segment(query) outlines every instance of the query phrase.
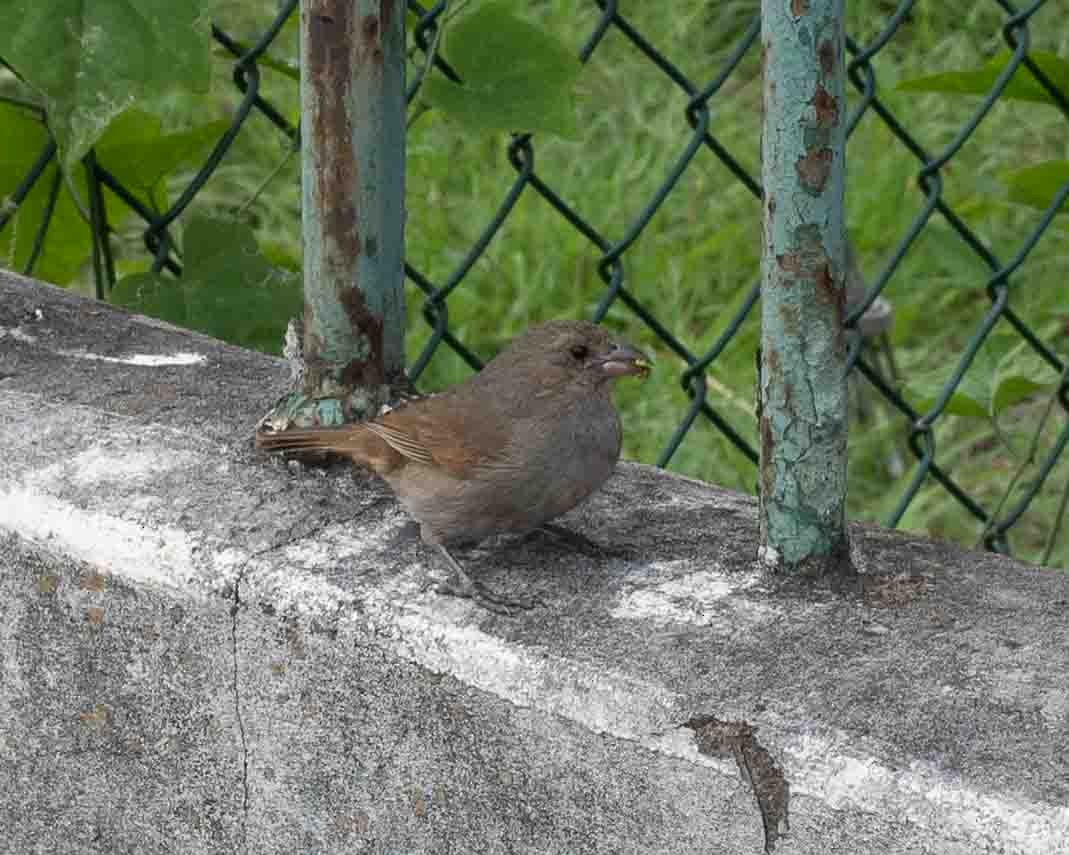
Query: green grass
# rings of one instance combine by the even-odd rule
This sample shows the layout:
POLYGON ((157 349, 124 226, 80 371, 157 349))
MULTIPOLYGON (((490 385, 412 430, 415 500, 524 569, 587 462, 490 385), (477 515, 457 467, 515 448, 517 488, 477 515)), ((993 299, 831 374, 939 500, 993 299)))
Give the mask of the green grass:
MULTIPOLYGON (((624 236, 682 151, 689 137, 684 97, 614 29, 581 77, 581 140, 536 139, 536 172, 612 242, 624 236)), ((629 290, 697 354, 713 343, 759 272, 760 206, 708 150, 703 149, 624 259, 629 290)), ((589 316, 603 291, 596 249, 529 190, 481 259, 449 300, 451 328, 485 358, 527 325, 549 318, 589 316)), ((488 222, 514 179, 502 138, 476 138, 432 112, 415 122, 408 141, 407 254, 412 263, 437 283, 445 280, 488 222)), ((975 68, 1002 47, 1000 10, 988 0, 923 1, 874 62, 883 101, 931 153, 947 144, 979 103, 977 98, 895 92, 895 82, 939 71, 975 68)), ((908 254, 884 292, 895 308, 894 348, 903 379, 934 371, 948 374, 987 307, 984 271, 937 216, 908 254)), ((946 195, 1002 260, 1013 255, 1037 219, 1038 212, 1003 202, 998 177, 1004 170, 1069 155, 1067 123, 1052 107, 998 104, 945 173, 946 195)), ((915 182, 918 164, 871 112, 856 130, 848 150, 848 212, 850 233, 866 278, 875 278, 924 202, 915 182)), ((711 78, 744 28, 757 2, 657 3, 624 0, 620 8, 646 37, 700 84, 711 78)), ((1008 444, 983 420, 945 415, 936 426, 939 460, 980 504, 992 508, 1023 459, 1031 432, 1047 401, 1037 397, 1000 419, 1008 444)), ((649 382, 620 384, 628 458, 654 462, 689 404, 678 380, 684 366, 621 304, 611 310, 608 323, 654 354, 657 365, 649 382)), ((912 473, 902 419, 877 406, 877 421, 851 436, 850 511, 855 517, 882 521, 896 504, 912 473), (890 462, 897 452, 906 463, 902 474, 890 462)), ((1067 216, 1060 216, 1015 279, 1014 306, 1065 359, 1069 314, 1065 302, 1067 216)), ((759 50, 751 51, 712 103, 712 132, 751 172, 758 172, 761 99, 759 50)), ((285 157, 285 144, 258 118, 194 207, 200 210, 234 212, 285 157)), ((755 312, 709 372, 710 400, 744 436, 754 437, 754 353, 759 333, 755 312)), ((296 267, 300 256, 298 165, 293 157, 246 212, 273 259, 296 267)), ((752 492, 756 470, 710 425, 700 418, 671 461, 670 470, 752 492)), ((903 519, 903 527, 975 545, 979 527, 940 487, 929 480, 903 519)), ((1017 555, 1034 560, 1042 554, 1069 471, 1067 458, 1010 536, 1017 555)), ((532 4, 531 17, 577 49, 598 18, 595 4, 547 0, 532 4)), ((1033 47, 1069 55, 1069 34, 1052 2, 1034 19, 1033 47)), ((861 40, 875 36, 896 3, 850 2, 849 32, 861 40)), ((227 4, 220 22, 249 35, 267 22, 275 4, 263 1, 227 4)), ((443 347, 420 382, 425 389, 439 388, 467 376, 464 364, 443 347)), ((292 83, 267 72, 267 95, 295 116, 297 95, 292 83)), ((429 333, 418 312, 422 295, 411 289, 409 353, 417 354, 429 333)), ((226 63, 219 62, 219 111, 236 102, 226 63)), ((176 125, 204 110, 193 101, 175 104, 176 125)), ((1058 410, 1039 447, 1048 450, 1065 418, 1058 410)), ((1066 534, 1051 562, 1069 568, 1069 538, 1066 534)), ((292 40, 277 51, 293 54, 292 40)))

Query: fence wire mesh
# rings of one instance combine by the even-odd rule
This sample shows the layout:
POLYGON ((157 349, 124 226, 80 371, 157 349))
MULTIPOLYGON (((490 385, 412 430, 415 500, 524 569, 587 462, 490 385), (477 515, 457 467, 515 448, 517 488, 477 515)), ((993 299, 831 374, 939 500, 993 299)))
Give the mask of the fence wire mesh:
MULTIPOLYGON (((1021 291, 1064 286, 1064 273, 1053 286, 1027 277, 1020 270, 1039 242, 1058 239, 1055 218, 1069 196, 1069 180, 1054 189, 1045 210, 1035 210, 1014 251, 998 255, 985 238, 981 211, 960 202, 948 190, 946 179, 1012 81, 1027 76, 1060 114, 1062 131, 1069 131, 1069 90, 1040 67, 1030 54, 1032 31, 1047 0, 1037 0, 1019 8, 1005 0, 984 0, 1010 53, 983 96, 969 103, 969 114, 938 147, 930 148, 899 114, 892 87, 881 82, 879 56, 891 50, 921 3, 884 3, 885 17, 868 23, 865 35, 847 33, 851 139, 863 123, 881 123, 897 155, 912 159, 912 179, 900 202, 916 210, 887 253, 858 252, 874 271, 865 277, 856 263, 851 270, 846 323, 853 343, 849 359, 859 425, 870 423, 877 404, 913 456, 911 473, 892 447, 887 456, 891 479, 903 485, 891 502, 883 502, 882 522, 897 527, 923 488, 934 480, 966 516, 973 518, 986 548, 1009 552, 1009 531, 1020 523, 1055 472, 1069 442, 1069 370, 1057 347, 1069 333, 1069 318, 1057 334, 1030 324, 1016 306, 1021 291), (1057 378, 1049 397, 1022 417, 1044 421, 1047 440, 1027 449, 1028 465, 1012 475, 1016 489, 1001 492, 998 499, 978 496, 951 471, 964 453, 937 443, 936 426, 954 416, 952 404, 996 327, 1019 338, 1019 354, 1027 352, 1057 378), (911 275, 908 263, 920 237, 935 224, 950 229, 987 274, 961 285, 985 296, 986 304, 934 391, 921 404, 904 393, 891 339, 891 284, 911 275)), ((683 69, 694 64, 653 42, 615 0, 593 0, 583 20, 589 27, 579 53, 583 63, 596 64, 610 40, 640 54, 645 72, 668 86, 679 129, 673 161, 642 198, 626 197, 632 211, 623 229, 582 202, 587 187, 564 183, 535 165, 540 139, 516 134, 504 144, 514 175, 509 185, 488 189, 501 199, 469 246, 450 248, 459 256, 446 276, 406 263, 405 273, 422 297, 418 310, 427 324, 426 340, 409 369, 416 381, 444 345, 476 370, 482 361, 450 324, 450 300, 462 292, 491 243, 501 237, 522 196, 535 193, 585 242, 602 285, 590 312, 596 321, 629 313, 679 361, 678 415, 654 462, 666 467, 701 420, 715 427, 741 457, 756 464, 755 424, 727 413, 710 390, 712 376, 745 325, 755 323, 760 269, 749 255, 751 285, 731 303, 712 340, 681 334, 677 320, 635 289, 631 260, 644 251, 636 245, 652 220, 671 208, 674 189, 711 156, 722 166, 714 193, 742 191, 752 197, 755 217, 760 209, 761 189, 753 155, 758 141, 721 137, 714 112, 736 109, 732 83, 745 67, 751 77, 760 51, 758 4, 731 4, 732 15, 717 15, 710 4, 699 26, 723 28, 712 35, 719 66, 699 80, 683 69)), ((165 210, 157 210, 100 164, 91 152, 84 160, 93 243, 93 273, 98 296, 104 296, 116 279, 104 187, 119 198, 145 222, 142 237, 155 270, 181 275, 182 265, 171 228, 217 170, 252 115, 263 116, 297 146, 299 131, 261 91, 261 67, 266 53, 297 8, 297 0, 285 0, 273 22, 254 43, 245 43, 213 25, 215 42, 232 57, 232 79, 241 96, 227 129, 187 184, 165 210)), ((456 79, 455 71, 435 52, 436 35, 450 9, 444 0, 430 7, 409 1, 411 51, 408 98, 416 99, 427 68, 456 79)), ((51 139, 0 209, 1 230, 58 155, 51 139)), ((55 169, 45 210, 23 271, 32 275, 45 242, 62 178, 55 169)), ((848 146, 848 183, 864 182, 875 164, 853 162, 848 146)), ((1051 534, 1044 557, 1049 559, 1065 507, 1066 490, 1057 506, 1057 519, 1043 521, 1051 534)), ((725 224, 707 221, 701 228, 712 235, 725 224)), ((1044 27, 1062 23, 1048 13, 1044 27)))

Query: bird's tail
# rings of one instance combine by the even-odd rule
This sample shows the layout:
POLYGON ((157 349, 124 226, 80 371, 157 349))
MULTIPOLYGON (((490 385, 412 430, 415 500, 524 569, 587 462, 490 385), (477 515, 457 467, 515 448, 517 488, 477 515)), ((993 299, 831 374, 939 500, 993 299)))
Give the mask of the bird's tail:
POLYGON ((354 432, 354 425, 349 425, 344 427, 334 428, 299 429, 279 431, 258 431, 255 438, 257 449, 269 452, 332 451, 341 453, 341 448, 347 444, 347 436, 354 432))
POLYGON ((337 455, 348 458, 358 464, 368 466, 381 474, 392 468, 398 455, 380 438, 357 422, 339 427, 272 431, 258 430, 255 437, 256 447, 264 452, 301 454, 318 452, 337 455))

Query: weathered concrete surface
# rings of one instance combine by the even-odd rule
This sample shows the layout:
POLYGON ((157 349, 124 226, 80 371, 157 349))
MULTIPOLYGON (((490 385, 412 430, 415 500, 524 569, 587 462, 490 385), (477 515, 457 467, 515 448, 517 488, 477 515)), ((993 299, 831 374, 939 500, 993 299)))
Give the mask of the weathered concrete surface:
POLYGON ((1069 853, 1069 577, 1001 559, 869 528, 855 528, 855 561, 867 574, 898 574, 861 596, 776 588, 755 570, 756 510, 750 499, 631 464, 566 524, 607 549, 591 557, 544 538, 476 551, 468 562, 489 586, 537 594, 546 606, 508 619, 422 589, 440 571, 386 491, 373 480, 255 459, 251 428, 283 386, 282 363, 2 274, 0 301, 0 852, 25 853, 481 853, 759 853, 765 842, 760 805, 735 759, 748 769, 775 833, 789 787, 789 827, 775 842, 776 853, 1069 853))

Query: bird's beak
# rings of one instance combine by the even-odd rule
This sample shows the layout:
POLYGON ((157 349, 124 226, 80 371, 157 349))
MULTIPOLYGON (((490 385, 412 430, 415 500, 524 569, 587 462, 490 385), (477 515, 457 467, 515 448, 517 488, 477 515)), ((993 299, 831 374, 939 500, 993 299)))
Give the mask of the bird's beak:
POLYGON ((609 353, 604 356, 600 363, 601 370, 608 376, 613 378, 628 375, 636 375, 644 378, 649 374, 651 367, 649 359, 644 353, 629 345, 617 343, 609 353))

